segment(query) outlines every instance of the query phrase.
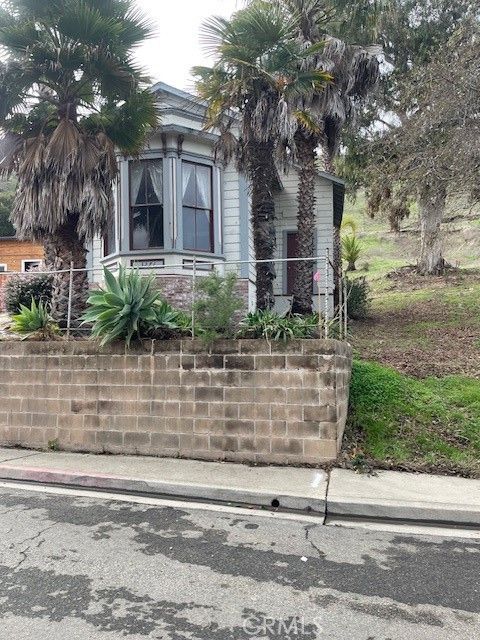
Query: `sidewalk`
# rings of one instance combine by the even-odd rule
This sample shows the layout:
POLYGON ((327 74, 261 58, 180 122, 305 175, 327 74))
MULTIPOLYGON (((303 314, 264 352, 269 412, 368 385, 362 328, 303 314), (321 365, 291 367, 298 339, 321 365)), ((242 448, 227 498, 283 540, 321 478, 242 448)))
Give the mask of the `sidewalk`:
POLYGON ((347 470, 335 469, 328 474, 322 470, 286 467, 252 467, 238 464, 205 462, 191 460, 127 456, 117 456, 52 452, 47 453, 18 449, 0 449, 0 480, 16 480, 111 491, 130 492, 141 494, 264 508, 276 508, 306 513, 323 517, 380 519, 463 525, 480 527, 480 480, 386 471, 373 476, 359 475, 347 470))

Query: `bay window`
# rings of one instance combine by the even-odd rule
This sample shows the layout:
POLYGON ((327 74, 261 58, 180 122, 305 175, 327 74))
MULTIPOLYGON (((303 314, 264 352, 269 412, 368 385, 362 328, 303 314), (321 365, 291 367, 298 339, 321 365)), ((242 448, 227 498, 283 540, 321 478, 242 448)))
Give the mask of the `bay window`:
POLYGON ((130 161, 130 245, 132 250, 138 250, 164 247, 163 196, 163 164, 161 158, 151 160, 130 161))
POLYGON ((214 252, 214 228, 212 174, 212 166, 201 164, 188 161, 182 161, 182 212, 183 234, 183 249, 205 252, 214 252))

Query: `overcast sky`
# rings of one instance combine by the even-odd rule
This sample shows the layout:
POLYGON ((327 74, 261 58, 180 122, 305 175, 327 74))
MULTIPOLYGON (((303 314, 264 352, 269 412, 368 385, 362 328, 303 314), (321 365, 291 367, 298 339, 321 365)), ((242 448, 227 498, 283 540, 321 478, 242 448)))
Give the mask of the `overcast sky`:
POLYGON ((192 85, 190 70, 192 66, 200 64, 208 64, 199 42, 199 29, 204 19, 212 15, 221 15, 228 16, 242 4, 241 0, 136 0, 139 7, 153 22, 157 32, 156 36, 141 47, 138 52, 138 57, 141 63, 145 66, 153 81, 162 81, 181 89, 192 90, 192 85))

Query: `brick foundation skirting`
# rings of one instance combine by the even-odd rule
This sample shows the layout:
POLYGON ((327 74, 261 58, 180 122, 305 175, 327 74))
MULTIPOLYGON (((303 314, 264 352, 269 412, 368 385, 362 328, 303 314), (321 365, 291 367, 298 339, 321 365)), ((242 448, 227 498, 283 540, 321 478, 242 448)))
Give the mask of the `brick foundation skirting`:
MULTIPOLYGON (((194 299, 193 292, 193 279, 191 274, 176 274, 174 275, 161 275, 157 276, 156 281, 157 286, 164 298, 173 306, 186 311, 190 310, 194 299)), ((238 297, 244 302, 243 313, 248 309, 248 281, 244 279, 238 279, 235 286, 235 291, 238 297)))
POLYGON ((332 340, 294 340, 283 344, 256 340, 218 341, 209 350, 200 340, 177 341, 154 341, 127 352, 123 344, 101 349, 93 342, 0 342, 0 444, 44 449, 53 441, 62 450, 138 454, 247 462, 313 464, 336 458, 346 421, 351 365, 351 348, 347 344, 332 340))

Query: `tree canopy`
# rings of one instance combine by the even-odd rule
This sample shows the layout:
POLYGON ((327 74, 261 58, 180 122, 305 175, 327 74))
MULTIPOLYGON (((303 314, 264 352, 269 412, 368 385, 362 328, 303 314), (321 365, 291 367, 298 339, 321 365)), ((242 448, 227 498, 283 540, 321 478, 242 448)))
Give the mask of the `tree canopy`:
POLYGON ((260 310, 274 305, 273 286, 275 271, 273 259, 276 241, 274 191, 278 168, 292 160, 295 134, 299 126, 298 110, 301 97, 322 88, 330 77, 322 70, 308 65, 307 60, 323 47, 323 43, 304 43, 298 40, 298 26, 295 19, 287 14, 279 3, 255 0, 229 18, 212 18, 205 23, 202 34, 207 51, 212 53, 215 61, 213 67, 194 67, 198 95, 208 103, 206 127, 216 129, 221 133, 218 150, 226 161, 233 157, 249 178, 252 194, 252 213, 253 235, 257 265, 257 305, 260 310))
MULTIPOLYGON (((158 123, 153 94, 143 85, 147 80, 133 60, 133 49, 151 34, 151 27, 129 0, 9 0, 0 7, 0 42, 4 55, 0 63, 0 127, 5 133, 7 140, 0 158, 0 172, 17 174, 17 186, 12 213, 12 220, 20 238, 45 240, 47 264, 59 272, 68 269, 72 263, 79 270, 85 268, 86 254, 85 243, 105 231, 113 213, 113 182, 117 175, 116 149, 133 155, 143 147, 147 133, 158 123)), ((68 280, 60 273, 54 282, 53 311, 58 319, 65 316, 68 294, 68 280)), ((88 284, 85 271, 75 273, 76 290, 74 299, 78 316, 85 301, 88 284)))

